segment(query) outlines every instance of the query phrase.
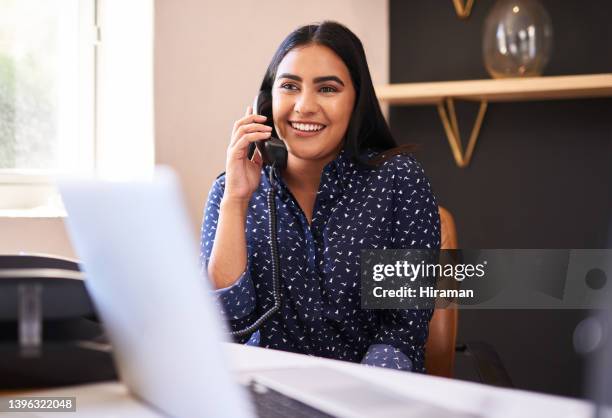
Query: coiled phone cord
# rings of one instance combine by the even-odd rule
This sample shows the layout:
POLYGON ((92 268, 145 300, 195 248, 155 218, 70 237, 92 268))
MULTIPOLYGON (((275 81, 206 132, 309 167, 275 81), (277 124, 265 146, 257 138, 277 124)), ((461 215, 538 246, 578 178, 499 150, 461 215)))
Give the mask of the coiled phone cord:
POLYGON ((268 221, 268 227, 270 239, 270 247, 272 258, 272 278, 274 305, 257 319, 252 325, 240 330, 230 332, 230 336, 241 337, 251 334, 261 327, 261 325, 280 309, 281 305, 280 286, 280 266, 278 250, 277 235, 277 222, 275 200, 275 195, 276 187, 273 178, 273 174, 276 168, 276 164, 272 164, 269 174, 269 181, 271 186, 267 195, 267 200, 269 216, 268 221))

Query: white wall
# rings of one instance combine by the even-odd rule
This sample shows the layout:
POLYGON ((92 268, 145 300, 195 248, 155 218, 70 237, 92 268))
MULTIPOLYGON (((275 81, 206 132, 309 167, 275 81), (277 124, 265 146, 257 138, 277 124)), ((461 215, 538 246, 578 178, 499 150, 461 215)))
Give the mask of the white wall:
MULTIPOLYGON (((198 233, 205 199, 209 188, 216 175, 223 171, 225 151, 233 122, 242 115, 256 93, 268 63, 280 42, 292 30, 301 25, 327 19, 337 20, 346 25, 360 37, 364 45, 375 84, 388 82, 388 69, 389 33, 387 0, 311 0, 307 2, 288 0, 250 0, 230 1, 208 0, 155 0, 155 57, 154 61, 155 107, 155 162, 173 166, 181 176, 189 210, 194 224, 194 234, 198 233)), ((69 256, 74 255, 65 232, 62 219, 0 218, 0 252, 26 251, 52 253, 69 256)))

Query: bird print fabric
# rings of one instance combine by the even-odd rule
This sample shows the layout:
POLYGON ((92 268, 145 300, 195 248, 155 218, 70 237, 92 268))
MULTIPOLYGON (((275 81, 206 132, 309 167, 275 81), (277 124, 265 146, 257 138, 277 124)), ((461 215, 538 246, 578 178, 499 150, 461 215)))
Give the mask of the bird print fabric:
MULTIPOLYGON (((429 183, 421 167, 412 156, 398 155, 391 157, 374 169, 362 168, 348 157, 343 149, 336 158, 325 166, 315 201, 311 225, 280 176, 273 177, 277 183, 276 200, 282 307, 252 335, 238 341, 252 345, 402 370, 424 372, 424 349, 432 310, 361 310, 360 279, 360 250, 365 249, 437 249, 440 245, 440 228, 437 204, 429 183)), ((215 291, 219 305, 232 330, 245 329, 273 305, 271 257, 269 244, 267 194, 271 186, 268 178, 270 167, 264 166, 260 184, 250 201, 245 228, 247 243, 247 265, 245 271, 232 286, 215 291)), ((225 176, 221 175, 215 180, 209 193, 201 230, 201 264, 204 272, 212 250, 224 187, 225 176)))

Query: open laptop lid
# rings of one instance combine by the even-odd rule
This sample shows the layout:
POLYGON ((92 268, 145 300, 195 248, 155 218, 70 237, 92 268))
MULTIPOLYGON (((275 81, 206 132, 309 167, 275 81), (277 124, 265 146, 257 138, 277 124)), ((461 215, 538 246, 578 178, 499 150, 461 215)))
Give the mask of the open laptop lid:
POLYGON ((61 181, 59 187, 68 214, 67 223, 72 242, 82 262, 86 276, 86 284, 111 340, 120 377, 133 394, 167 414, 184 417, 202 416, 235 418, 253 416, 243 391, 232 381, 219 343, 223 338, 221 321, 210 298, 208 280, 200 273, 196 246, 176 177, 168 168, 158 169, 154 182, 61 181))

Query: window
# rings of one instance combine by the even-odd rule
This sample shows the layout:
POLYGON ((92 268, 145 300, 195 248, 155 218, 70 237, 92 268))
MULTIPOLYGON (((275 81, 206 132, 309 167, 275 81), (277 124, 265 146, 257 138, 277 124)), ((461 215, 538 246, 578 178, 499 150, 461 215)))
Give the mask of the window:
POLYGON ((94 24, 94 14, 93 1, 71 0, 3 0, 0 10, 0 168, 2 174, 32 174, 43 175, 55 172, 79 172, 93 169, 93 133, 94 43, 91 35, 94 24))
POLYGON ((119 178, 151 171, 153 164, 153 58, 153 0, 134 0, 127 2, 112 0, 1 0, 0 5, 0 210, 56 207, 50 211, 57 213, 59 200, 52 180, 55 175, 92 175, 119 178))

